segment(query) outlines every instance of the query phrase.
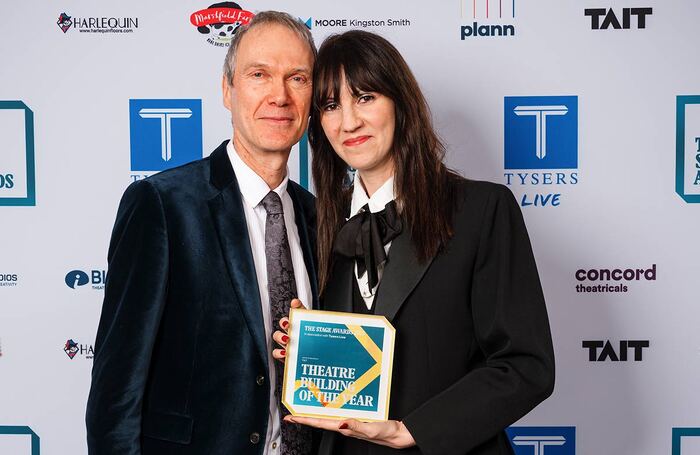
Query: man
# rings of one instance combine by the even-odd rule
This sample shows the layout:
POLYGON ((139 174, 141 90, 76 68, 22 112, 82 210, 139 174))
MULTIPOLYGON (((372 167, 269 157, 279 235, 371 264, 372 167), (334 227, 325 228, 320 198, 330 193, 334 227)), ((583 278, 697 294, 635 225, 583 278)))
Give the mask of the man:
POLYGON ((282 406, 279 401, 280 369, 272 359, 272 333, 281 315, 286 315, 292 296, 315 306, 317 295, 314 263, 315 215, 312 195, 287 178, 287 162, 291 148, 306 130, 311 99, 312 71, 316 51, 310 34, 303 24, 284 13, 262 12, 237 32, 227 55, 222 86, 225 107, 231 111, 233 140, 218 147, 211 156, 132 184, 126 191, 120 204, 109 250, 109 274, 98 332, 91 390, 86 413, 89 453, 96 455, 207 454, 302 454, 310 452, 309 429, 281 422, 282 406))

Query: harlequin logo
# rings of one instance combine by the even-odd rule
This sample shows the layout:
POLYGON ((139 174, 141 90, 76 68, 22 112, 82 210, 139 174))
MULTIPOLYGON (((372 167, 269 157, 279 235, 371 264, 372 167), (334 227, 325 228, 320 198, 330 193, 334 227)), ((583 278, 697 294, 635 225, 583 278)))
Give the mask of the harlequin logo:
POLYGON ((72 339, 68 339, 65 343, 63 349, 66 354, 71 360, 78 355, 83 356, 87 359, 93 359, 94 355, 94 349, 93 345, 87 345, 81 344, 77 342, 72 339))
POLYGON ((242 9, 242 7, 234 2, 221 2, 210 5, 208 8, 197 11, 191 14, 190 19, 191 24, 194 25, 201 34, 207 35, 207 42, 213 46, 222 47, 228 47, 238 28, 242 25, 246 25, 252 20, 254 13, 242 9))
POLYGON ((61 13, 58 19, 57 24, 61 30, 65 33, 70 29, 73 24, 72 19, 71 17, 64 12, 62 13, 61 13))

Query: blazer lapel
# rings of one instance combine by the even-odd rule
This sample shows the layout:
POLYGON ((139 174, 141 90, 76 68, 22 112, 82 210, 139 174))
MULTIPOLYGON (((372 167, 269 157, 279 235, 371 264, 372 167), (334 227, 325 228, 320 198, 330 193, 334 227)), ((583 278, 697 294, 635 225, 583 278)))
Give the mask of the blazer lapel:
POLYGON ((311 287, 312 295, 312 308, 319 309, 318 294, 318 288, 315 257, 316 236, 315 231, 315 217, 305 209, 299 198, 297 191, 299 191, 298 187, 291 180, 287 186, 287 190, 293 203, 296 223, 299 236, 305 264, 311 287))
POLYGON ((415 248, 411 240, 410 229, 405 225, 402 233, 392 241, 387 261, 375 299, 375 314, 384 316, 391 322, 404 302, 422 278, 434 258, 430 258, 423 263, 419 263, 416 253, 415 248))
POLYGON ((263 361, 263 365, 267 365, 267 352, 260 296, 244 210, 238 183, 226 152, 226 141, 211 154, 211 183, 222 192, 209 201, 209 207, 217 232, 228 272, 248 327, 263 361))

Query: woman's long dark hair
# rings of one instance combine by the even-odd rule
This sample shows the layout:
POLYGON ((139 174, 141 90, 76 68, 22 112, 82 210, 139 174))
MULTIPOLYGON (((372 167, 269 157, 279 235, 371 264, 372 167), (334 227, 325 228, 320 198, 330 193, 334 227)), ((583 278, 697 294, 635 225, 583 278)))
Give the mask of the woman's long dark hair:
POLYGON ((334 151, 321 126, 322 107, 330 100, 339 101, 343 74, 352 93, 376 92, 386 96, 394 102, 396 123, 391 153, 394 165, 394 181, 396 198, 412 236, 419 260, 424 261, 436 254, 452 235, 452 216, 453 198, 449 181, 454 175, 443 163, 445 149, 433 128, 429 107, 410 69, 396 48, 384 38, 369 32, 354 30, 327 38, 320 47, 315 67, 313 84, 314 90, 309 131, 309 141, 313 149, 312 173, 317 193, 319 289, 323 293, 332 268, 332 250, 334 239, 345 218, 351 194, 348 184, 348 166, 334 151))

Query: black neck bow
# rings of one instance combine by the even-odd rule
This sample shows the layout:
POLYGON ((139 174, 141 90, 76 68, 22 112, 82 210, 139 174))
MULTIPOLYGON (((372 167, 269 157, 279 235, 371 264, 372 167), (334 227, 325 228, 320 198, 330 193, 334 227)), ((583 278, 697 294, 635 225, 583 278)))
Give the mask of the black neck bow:
POLYGON ((370 290, 374 289, 378 282, 378 276, 377 267, 386 261, 387 257, 383 246, 401 234, 402 223, 397 211, 395 201, 390 201, 381 212, 370 213, 368 205, 363 206, 357 214, 349 219, 341 228, 336 237, 333 248, 333 252, 357 261, 359 277, 367 270, 370 290))

